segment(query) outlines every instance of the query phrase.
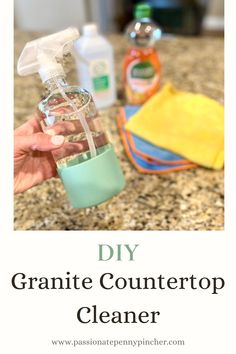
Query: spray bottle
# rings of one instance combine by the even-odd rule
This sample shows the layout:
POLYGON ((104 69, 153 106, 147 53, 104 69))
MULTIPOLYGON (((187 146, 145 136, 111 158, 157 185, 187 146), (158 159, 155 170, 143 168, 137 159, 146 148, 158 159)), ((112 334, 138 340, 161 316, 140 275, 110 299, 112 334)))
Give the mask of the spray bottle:
POLYGON ((59 148, 52 152, 57 168, 58 173, 62 181, 72 206, 76 208, 87 208, 102 203, 120 192, 123 188, 125 183, 119 162, 103 128, 102 124, 92 97, 88 91, 77 86, 71 86, 66 82, 64 69, 58 60, 62 59, 63 55, 73 51, 73 42, 78 39, 79 35, 77 28, 69 28, 65 30, 27 43, 23 50, 19 59, 17 68, 19 75, 25 76, 38 72, 49 93, 47 97, 40 102, 38 108, 42 115, 41 126, 44 133, 53 133, 65 136, 65 143, 59 148))

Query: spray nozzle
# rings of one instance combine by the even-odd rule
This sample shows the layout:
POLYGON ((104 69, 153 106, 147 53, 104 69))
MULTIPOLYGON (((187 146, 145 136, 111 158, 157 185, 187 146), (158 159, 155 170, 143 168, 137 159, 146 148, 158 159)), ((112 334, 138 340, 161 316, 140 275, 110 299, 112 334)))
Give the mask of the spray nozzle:
POLYGON ((24 48, 18 61, 17 70, 20 76, 24 76, 32 74, 38 72, 43 82, 47 81, 49 79, 58 75, 64 75, 64 71, 62 65, 57 62, 57 60, 62 58, 64 54, 72 52, 73 48, 73 41, 79 38, 79 33, 76 27, 70 27, 65 30, 43 37, 27 43, 24 48))
POLYGON ((72 27, 70 27, 65 30, 38 39, 27 43, 23 50, 19 59, 17 68, 19 75, 26 76, 38 72, 43 82, 53 79, 61 95, 68 103, 78 115, 87 138, 89 149, 91 153, 91 157, 96 157, 96 149, 90 129, 84 115, 79 112, 73 101, 67 96, 57 79, 57 76, 65 76, 65 74, 62 65, 56 61, 64 57, 63 55, 73 51, 73 41, 79 38, 79 33, 77 29, 72 27))

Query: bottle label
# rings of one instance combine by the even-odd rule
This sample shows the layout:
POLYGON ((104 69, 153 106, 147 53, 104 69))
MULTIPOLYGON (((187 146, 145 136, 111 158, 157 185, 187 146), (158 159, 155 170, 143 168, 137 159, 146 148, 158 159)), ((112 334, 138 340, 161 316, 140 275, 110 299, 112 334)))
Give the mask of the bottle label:
POLYGON ((157 73, 155 68, 150 61, 146 61, 134 60, 129 65, 127 69, 127 78, 128 84, 130 88, 133 92, 142 93, 144 93, 149 90, 155 88, 158 82, 159 78, 159 74, 157 73))
POLYGON ((110 88, 109 69, 109 64, 107 60, 101 59, 99 60, 95 60, 91 61, 90 66, 90 75, 92 80, 92 84, 94 92, 100 92, 108 90, 110 88))

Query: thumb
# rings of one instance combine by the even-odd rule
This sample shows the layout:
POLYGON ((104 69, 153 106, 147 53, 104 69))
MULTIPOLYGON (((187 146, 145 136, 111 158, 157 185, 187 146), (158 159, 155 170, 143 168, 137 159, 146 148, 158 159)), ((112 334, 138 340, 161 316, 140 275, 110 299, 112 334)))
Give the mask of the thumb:
POLYGON ((53 150, 59 148, 64 142, 64 136, 60 135, 56 135, 52 136, 47 134, 41 133, 37 133, 27 136, 16 136, 15 139, 15 149, 19 151, 29 152, 33 150, 34 151, 44 151, 44 152, 53 150))

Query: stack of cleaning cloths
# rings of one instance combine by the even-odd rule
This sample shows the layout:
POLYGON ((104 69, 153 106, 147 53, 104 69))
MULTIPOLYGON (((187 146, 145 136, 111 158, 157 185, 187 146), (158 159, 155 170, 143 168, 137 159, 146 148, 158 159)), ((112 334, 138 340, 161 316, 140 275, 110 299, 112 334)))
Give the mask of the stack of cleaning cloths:
POLYGON ((178 91, 170 84, 166 84, 163 89, 152 97, 146 104, 141 107, 133 106, 127 106, 121 108, 117 119, 119 128, 126 152, 131 161, 140 173, 162 173, 192 168, 201 165, 209 168, 222 169, 224 162, 224 109, 222 105, 204 95, 178 91))

